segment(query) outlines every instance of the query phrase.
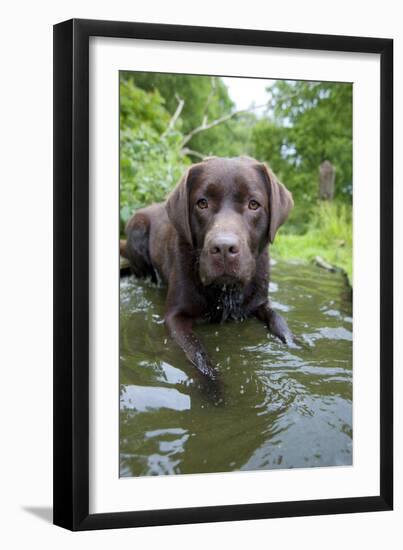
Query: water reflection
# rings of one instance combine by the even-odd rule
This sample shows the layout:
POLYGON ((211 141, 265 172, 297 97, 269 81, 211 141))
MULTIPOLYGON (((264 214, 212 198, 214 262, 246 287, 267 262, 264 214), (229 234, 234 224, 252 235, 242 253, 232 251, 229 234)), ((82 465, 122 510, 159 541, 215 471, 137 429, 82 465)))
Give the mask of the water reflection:
POLYGON ((131 277, 121 280, 120 381, 120 475, 128 476, 347 465, 352 464, 352 314, 344 279, 337 274, 329 274, 313 266, 278 262, 272 271, 274 281, 271 285, 275 307, 283 312, 301 344, 288 349, 268 334, 263 325, 253 319, 216 325, 200 325, 196 329, 216 363, 224 384, 225 403, 219 407, 200 390, 200 380, 173 342, 168 338, 163 322, 165 290, 131 277))
POLYGON ((122 389, 120 397, 120 406, 121 410, 130 410, 143 412, 154 409, 161 409, 166 408, 181 411, 190 409, 190 397, 173 388, 155 387, 145 387, 133 385, 125 385, 122 389))

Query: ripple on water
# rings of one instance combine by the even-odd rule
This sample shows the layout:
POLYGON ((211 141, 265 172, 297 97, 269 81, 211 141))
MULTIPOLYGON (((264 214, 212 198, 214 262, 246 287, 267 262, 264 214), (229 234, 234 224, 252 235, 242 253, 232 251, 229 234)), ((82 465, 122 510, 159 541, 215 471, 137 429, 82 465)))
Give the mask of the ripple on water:
POLYGON ((120 384, 120 476, 159 475, 186 473, 349 465, 352 461, 352 313, 344 278, 338 274, 330 274, 311 265, 279 262, 273 268, 270 289, 275 296, 273 307, 282 312, 298 340, 298 345, 290 349, 267 333, 266 328, 255 319, 222 324, 197 326, 196 330, 218 368, 223 386, 223 403, 217 407, 199 383, 197 374, 168 336, 163 323, 165 291, 149 282, 137 281, 132 277, 121 279, 120 384))
POLYGON ((317 332, 309 334, 304 332, 302 335, 303 340, 312 346, 317 340, 322 339, 326 339, 334 341, 337 340, 343 340, 352 341, 352 332, 344 327, 340 326, 335 328, 328 327, 324 327, 320 328, 317 332))
POLYGON ((166 408, 178 411, 189 410, 191 407, 191 400, 189 396, 184 394, 173 388, 157 387, 145 387, 133 385, 127 385, 123 387, 120 397, 120 405, 121 409, 142 412, 154 409, 162 409, 166 408))

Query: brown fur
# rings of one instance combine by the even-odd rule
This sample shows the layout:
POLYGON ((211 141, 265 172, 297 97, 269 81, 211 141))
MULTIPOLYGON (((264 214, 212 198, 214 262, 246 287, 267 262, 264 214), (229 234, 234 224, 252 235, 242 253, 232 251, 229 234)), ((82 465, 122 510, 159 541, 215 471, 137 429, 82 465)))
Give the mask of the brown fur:
POLYGON ((211 379, 216 379, 217 373, 210 359, 191 328, 195 320, 218 321, 256 316, 266 324, 271 332, 285 342, 292 337, 283 318, 271 309, 268 298, 269 267, 268 244, 272 242, 279 227, 286 219, 293 204, 291 194, 277 179, 267 166, 247 157, 232 159, 212 158, 191 166, 164 203, 154 204, 138 211, 127 223, 127 242, 121 242, 121 254, 129 259, 134 274, 139 277, 149 276, 155 281, 161 280, 168 285, 165 321, 172 336, 199 371, 211 379))

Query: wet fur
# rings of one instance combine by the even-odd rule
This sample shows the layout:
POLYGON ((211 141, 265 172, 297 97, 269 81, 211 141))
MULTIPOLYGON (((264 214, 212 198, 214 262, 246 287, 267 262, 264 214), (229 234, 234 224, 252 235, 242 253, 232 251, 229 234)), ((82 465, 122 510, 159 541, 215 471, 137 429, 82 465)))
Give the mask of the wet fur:
MULTIPOLYGON (((291 334, 284 319, 272 310, 268 298, 269 266, 268 244, 273 241, 277 229, 285 220, 292 205, 291 195, 265 166, 250 158, 233 159, 213 159, 191 167, 165 202, 152 205, 137 212, 129 221, 126 229, 128 242, 121 242, 121 254, 129 259, 134 274, 138 277, 150 277, 154 282, 161 281, 168 285, 165 320, 171 335, 182 349, 189 360, 201 374, 211 380, 217 380, 218 374, 203 345, 193 331, 193 322, 222 322, 255 316, 265 324, 271 332, 285 342, 291 339, 291 334), (260 222, 254 226, 250 221, 239 223, 230 222, 240 232, 242 245, 250 247, 237 262, 247 275, 247 280, 230 278, 229 282, 203 284, 201 274, 202 268, 200 259, 202 254, 206 235, 211 229, 215 216, 220 216, 221 206, 225 204, 226 219, 243 220, 244 210, 239 210, 239 201, 247 200, 246 195, 254 186, 265 193, 264 210, 259 215, 260 222), (208 214, 213 216, 213 221, 203 229, 195 217, 198 213, 193 206, 199 185, 205 187, 207 181, 213 181, 215 189, 224 202, 208 214), (245 262, 255 262, 246 266, 245 262)), ((251 216, 250 212, 245 211, 245 216, 251 216)))

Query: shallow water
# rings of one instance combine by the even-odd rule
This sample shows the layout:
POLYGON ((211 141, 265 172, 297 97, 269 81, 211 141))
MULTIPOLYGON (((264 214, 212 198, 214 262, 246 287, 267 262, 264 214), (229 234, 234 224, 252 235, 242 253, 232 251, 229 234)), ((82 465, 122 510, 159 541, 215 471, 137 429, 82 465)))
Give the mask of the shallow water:
POLYGON ((137 280, 132 276, 121 279, 120 348, 120 476, 133 476, 347 465, 352 464, 352 309, 349 291, 342 275, 331 273, 307 264, 278 262, 272 269, 270 291, 273 307, 282 313, 299 342, 298 347, 288 348, 269 334, 263 324, 254 319, 221 324, 199 325, 196 330, 217 366, 224 384, 224 404, 218 405, 203 389, 194 368, 168 336, 163 322, 165 291, 149 282, 137 280))

